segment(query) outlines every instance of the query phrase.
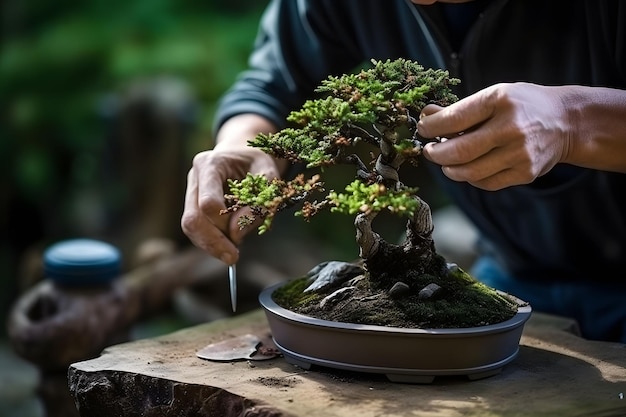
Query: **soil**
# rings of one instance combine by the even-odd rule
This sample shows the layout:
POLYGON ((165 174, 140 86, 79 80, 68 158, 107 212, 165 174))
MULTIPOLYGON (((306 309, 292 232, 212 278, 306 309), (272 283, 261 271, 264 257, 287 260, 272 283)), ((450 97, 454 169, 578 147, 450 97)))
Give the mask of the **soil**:
POLYGON ((498 323, 513 317, 522 302, 513 297, 495 290, 479 282, 465 272, 459 269, 459 273, 446 277, 420 276, 417 280, 422 280, 421 289, 434 281, 442 289, 432 298, 424 299, 419 296, 417 291, 411 291, 401 296, 392 296, 388 289, 373 289, 367 278, 367 273, 344 283, 342 287, 336 287, 321 293, 302 293, 308 284, 308 277, 296 278, 274 292, 273 300, 282 307, 298 313, 325 320, 350 323, 409 328, 460 328, 475 327, 498 323), (325 302, 324 307, 320 306, 322 299, 343 287, 351 287, 346 292, 349 296, 325 302))

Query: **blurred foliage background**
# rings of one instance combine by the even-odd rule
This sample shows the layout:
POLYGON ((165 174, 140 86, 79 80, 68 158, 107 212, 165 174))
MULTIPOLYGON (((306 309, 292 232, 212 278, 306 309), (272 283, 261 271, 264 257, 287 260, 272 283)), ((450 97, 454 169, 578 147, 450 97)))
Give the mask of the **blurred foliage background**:
POLYGON ((176 182, 176 187, 158 188, 160 201, 150 200, 143 204, 169 204, 175 211, 169 226, 172 234, 177 234, 186 172, 193 154, 212 145, 210 128, 216 101, 245 66, 265 1, 245 0, 216 0, 201 2, 182 0, 99 0, 79 1, 8 0, 1 3, 2 35, 0 59, 0 231, 2 238, 0 245, 0 303, 3 319, 16 294, 30 283, 19 282, 21 276, 28 276, 28 252, 64 238, 83 236, 111 238, 111 225, 121 228, 138 219, 127 218, 137 196, 132 187, 148 186, 151 173, 160 167, 142 167, 141 158, 149 156, 168 139, 179 139, 175 149, 178 161, 174 171, 166 174, 176 182), (128 112, 134 119, 149 118, 164 110, 173 122, 160 129, 143 122, 123 123, 128 112), (141 136, 135 149, 128 150, 122 142, 129 136, 141 136), (156 110, 145 101, 158 101, 156 110))
MULTIPOLYGON (((4 319, 15 297, 34 283, 43 248, 62 239, 77 237, 101 238, 119 246, 126 255, 147 237, 165 237, 189 245, 179 228, 186 176, 193 155, 212 146, 211 127, 217 101, 246 66, 261 15, 268 1, 242 0, 214 0, 196 3, 188 0, 88 0, 81 1, 7 0, 1 3, 2 45, 0 52, 0 217, 0 318, 4 319)), ((354 239, 353 219, 322 213, 309 225, 286 214, 274 223, 274 235, 280 239, 281 231, 297 238, 303 233, 330 249, 337 259, 350 260, 359 256, 354 239)), ((343 187, 354 174, 352 167, 339 167, 336 175, 326 183, 329 188, 343 187)), ((434 209, 445 202, 439 194, 431 192, 427 180, 420 176, 418 183, 424 197, 434 209)), ((383 221, 383 237, 393 240, 402 233, 405 221, 383 221)))
MULTIPOLYGON (((244 68, 256 34, 259 19, 268 0, 213 0, 196 3, 188 0, 56 0, 3 0, 0 5, 0 318, 4 324, 17 297, 44 277, 41 269, 42 251, 51 244, 64 239, 86 237, 105 240, 119 246, 126 263, 139 244, 147 238, 167 238, 180 246, 191 245, 180 229, 186 177, 193 155, 214 145, 211 130, 216 103, 244 68)), ((358 255, 352 218, 322 213, 309 224, 285 214, 273 224, 271 244, 264 238, 249 236, 257 256, 279 263, 295 263, 298 270, 313 259, 354 260, 358 255), (281 249, 310 255, 304 260, 297 256, 284 256, 281 249)), ((139 337, 163 333, 182 325, 176 318, 167 317, 143 325, 139 337)), ((353 167, 339 167, 332 179, 327 177, 327 188, 343 187, 354 174, 353 167)), ((394 219, 383 223, 383 237, 394 240, 403 232, 405 222, 394 219)), ((420 176, 419 185, 433 209, 441 203, 441 196, 429 192, 428 181, 420 176)), ((14 383, 28 391, 38 382, 18 366, 11 375, 25 375, 26 381, 14 383)), ((9 362, 3 344, 6 334, 5 325, 0 333, 0 364, 9 362)), ((58 382, 73 411, 64 372, 58 382)), ((15 408, 15 397, 4 408, 0 394, 0 415, 15 408)))

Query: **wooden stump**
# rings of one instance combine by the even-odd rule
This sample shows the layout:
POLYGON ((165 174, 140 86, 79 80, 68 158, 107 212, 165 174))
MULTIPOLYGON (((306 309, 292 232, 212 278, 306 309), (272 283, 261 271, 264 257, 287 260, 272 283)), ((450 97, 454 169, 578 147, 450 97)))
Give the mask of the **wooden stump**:
POLYGON ((384 376, 314 367, 307 371, 290 364, 281 358, 258 362, 213 362, 198 358, 195 353, 206 345, 244 334, 266 335, 269 331, 263 311, 185 329, 165 336, 109 347, 99 358, 72 364, 69 370, 70 389, 82 416, 207 416, 214 417, 247 416, 358 417, 442 416, 539 416, 626 415, 626 348, 620 344, 587 341, 572 333, 573 322, 536 313, 526 325, 519 356, 498 375, 478 381, 457 377, 439 377, 430 385, 391 384, 384 376))

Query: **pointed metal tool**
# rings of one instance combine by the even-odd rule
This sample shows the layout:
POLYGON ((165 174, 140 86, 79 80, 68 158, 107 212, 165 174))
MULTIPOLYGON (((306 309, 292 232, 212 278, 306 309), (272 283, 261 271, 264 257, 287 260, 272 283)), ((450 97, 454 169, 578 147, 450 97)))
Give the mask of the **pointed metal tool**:
POLYGON ((231 301, 232 309, 234 313, 236 311, 237 303, 237 291, 236 270, 236 266, 236 264, 229 265, 229 281, 231 301))

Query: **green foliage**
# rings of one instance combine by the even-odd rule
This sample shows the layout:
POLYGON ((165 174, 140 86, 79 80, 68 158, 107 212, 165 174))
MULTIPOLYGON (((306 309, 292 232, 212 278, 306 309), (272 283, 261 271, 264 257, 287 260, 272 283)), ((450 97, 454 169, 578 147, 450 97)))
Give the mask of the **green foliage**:
POLYGON ((391 190, 381 184, 375 184, 367 185, 357 179, 345 187, 346 193, 329 192, 327 197, 332 203, 331 212, 337 212, 345 214, 352 214, 375 212, 379 212, 383 210, 388 210, 393 213, 403 215, 412 216, 419 207, 419 202, 413 197, 418 190, 414 188, 405 188, 398 191, 391 190))
POLYGON ((456 97, 450 92, 449 87, 459 83, 458 79, 448 77, 447 71, 436 69, 426 69, 416 62, 404 59, 381 61, 372 60, 373 68, 354 74, 343 75, 338 77, 328 77, 316 91, 328 93, 351 104, 351 109, 358 113, 366 114, 372 120, 382 120, 388 112, 400 106, 418 112, 430 101, 445 105, 456 101, 456 97))
POLYGON ((259 228, 259 234, 266 232, 270 227, 274 217, 278 212, 304 199, 313 192, 322 190, 322 183, 318 182, 319 177, 315 176, 306 182, 303 175, 297 176, 294 180, 288 181, 278 179, 268 180, 264 175, 255 175, 248 173, 246 177, 240 181, 234 180, 228 181, 231 194, 225 196, 226 200, 232 203, 225 212, 235 211, 244 206, 250 206, 254 216, 241 216, 239 227, 244 227, 253 222, 256 217, 263 218, 264 222, 259 228))
POLYGON ((286 120, 293 125, 276 133, 259 135, 248 143, 271 155, 296 163, 305 163, 308 168, 329 166, 344 163, 357 166, 357 179, 345 188, 345 193, 330 192, 321 202, 306 201, 303 194, 297 193, 287 196, 276 188, 260 190, 258 183, 245 179, 241 182, 231 181, 230 212, 244 205, 249 205, 254 213, 266 218, 261 233, 266 231, 278 209, 303 201, 303 208, 295 214, 308 219, 329 206, 332 212, 352 214, 387 211, 400 215, 413 216, 419 204, 415 197, 418 189, 406 187, 399 181, 397 171, 405 160, 414 164, 421 152, 421 144, 417 137, 417 116, 423 107, 430 102, 446 105, 458 100, 449 87, 458 83, 458 79, 450 78, 447 71, 424 68, 416 62, 404 59, 393 61, 372 61, 373 67, 356 73, 327 77, 316 90, 323 97, 305 102, 301 109, 292 111, 286 120), (375 145, 379 153, 371 152, 370 168, 354 153, 349 153, 349 149, 360 143, 375 145))
MULTIPOLYGON (((373 61, 374 67, 355 74, 346 74, 339 76, 330 76, 315 90, 326 95, 322 98, 306 101, 301 109, 291 112, 286 120, 294 125, 275 134, 261 135, 251 141, 251 145, 257 147, 274 156, 296 162, 305 163, 308 168, 335 164, 342 158, 345 150, 362 140, 377 143, 371 135, 372 126, 385 126, 391 130, 413 123, 410 119, 411 112, 415 115, 430 101, 444 106, 457 100, 456 96, 450 92, 450 86, 457 84, 460 80, 449 77, 447 71, 426 69, 411 60, 400 59, 393 61, 373 61)), ((398 135, 396 147, 408 158, 415 158, 419 153, 414 150, 416 141, 398 135)))
POLYGON ((320 166, 330 164, 329 154, 331 153, 331 145, 327 135, 325 138, 320 132, 306 126, 300 129, 286 128, 276 133, 266 134, 261 134, 249 142, 253 146, 261 149, 265 152, 278 158, 290 160, 296 162, 306 162, 308 167, 320 166))
POLYGON ((277 179, 270 182, 264 175, 253 175, 249 173, 242 181, 235 181, 229 180, 229 185, 232 196, 238 200, 238 202, 244 205, 249 205, 261 207, 266 207, 270 206, 273 200, 281 197, 284 182, 277 179))
POLYGON ((355 106, 350 102, 338 97, 329 96, 318 100, 309 100, 305 102, 301 110, 291 112, 286 121, 292 122, 298 125, 330 134, 348 124, 371 123, 376 120, 376 115, 372 108, 362 110, 355 106))

